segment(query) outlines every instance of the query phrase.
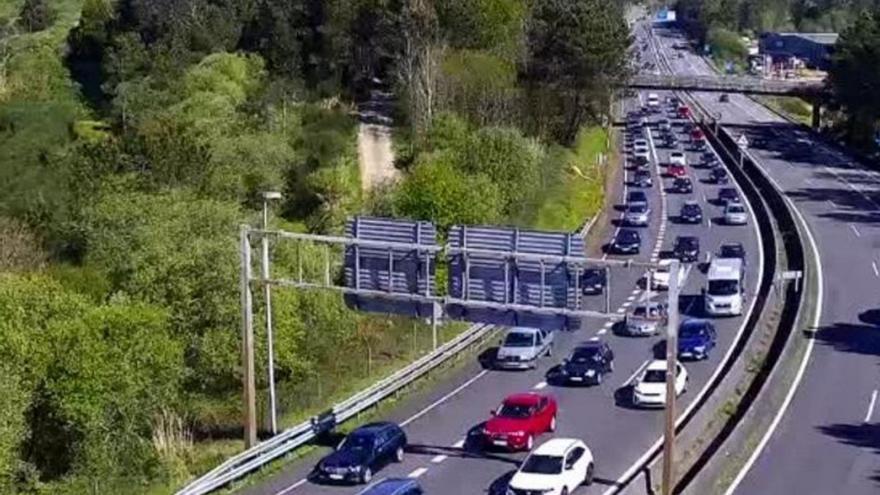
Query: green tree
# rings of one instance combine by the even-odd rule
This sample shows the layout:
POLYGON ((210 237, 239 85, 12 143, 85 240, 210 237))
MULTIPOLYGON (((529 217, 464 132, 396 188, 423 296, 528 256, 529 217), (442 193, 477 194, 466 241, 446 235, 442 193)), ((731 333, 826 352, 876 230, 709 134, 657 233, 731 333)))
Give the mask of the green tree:
POLYGON ((876 132, 880 129, 880 51, 880 11, 866 12, 848 29, 842 33, 837 43, 829 76, 835 100, 839 103, 845 113, 845 127, 850 138, 858 145, 867 146, 872 143, 876 132))
POLYGON ((452 46, 458 48, 486 50, 513 63, 517 55, 527 9, 525 0, 447 0, 437 3, 438 16, 445 40, 452 46))
POLYGON ((25 0, 19 15, 19 23, 27 32, 35 32, 44 30, 48 28, 53 24, 57 14, 46 0, 25 0))

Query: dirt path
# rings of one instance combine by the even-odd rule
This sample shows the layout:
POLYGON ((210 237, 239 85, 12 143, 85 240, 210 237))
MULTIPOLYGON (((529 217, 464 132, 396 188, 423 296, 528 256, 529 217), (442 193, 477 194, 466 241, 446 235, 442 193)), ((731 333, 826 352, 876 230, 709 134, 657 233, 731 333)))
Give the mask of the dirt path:
POLYGON ((380 184, 389 181, 397 180, 399 173, 394 166, 394 156, 391 137, 391 123, 390 114, 391 94, 379 91, 372 91, 370 100, 362 104, 359 109, 360 121, 358 136, 358 156, 362 187, 363 191, 368 191, 380 184))

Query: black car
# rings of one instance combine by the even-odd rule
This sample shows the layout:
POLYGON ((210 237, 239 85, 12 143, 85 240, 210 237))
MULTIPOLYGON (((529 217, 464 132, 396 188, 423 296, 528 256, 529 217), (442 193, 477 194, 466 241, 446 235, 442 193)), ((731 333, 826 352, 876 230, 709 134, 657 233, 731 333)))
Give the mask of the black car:
POLYGON ((647 196, 644 191, 631 191, 627 194, 626 201, 627 206, 640 205, 648 205, 648 201, 647 196))
POLYGON ((693 185, 692 180, 688 177, 676 177, 670 189, 674 192, 684 194, 689 194, 693 192, 693 185))
POLYGON ((709 179, 712 183, 719 184, 729 184, 729 177, 725 169, 718 167, 712 169, 710 173, 709 179))
POLYGON ((724 102, 729 102, 729 95, 726 93, 722 93, 719 98, 719 102, 726 103, 724 102))
POLYGON ((587 268, 581 275, 579 283, 583 294, 586 295, 595 295, 603 293, 607 281, 606 276, 606 270, 601 268, 587 268))
POLYGON ((404 431, 396 424, 389 422, 375 422, 359 427, 348 435, 340 444, 334 452, 321 459, 316 466, 314 473, 317 478, 323 481, 334 481, 360 483, 369 483, 373 477, 373 473, 389 463, 402 461, 407 441, 404 431))
POLYGON ((731 243, 725 243, 721 245, 716 255, 716 258, 723 259, 739 259, 745 267, 746 261, 746 252, 742 243, 736 242, 731 243))
POLYGON ((673 250, 674 256, 683 262, 695 262, 699 260, 700 250, 699 238, 692 236, 678 236, 676 237, 673 250))
POLYGON ((634 174, 632 181, 632 185, 637 187, 650 188, 653 184, 652 177, 649 171, 643 170, 637 170, 634 174))
POLYGON ((717 200, 720 204, 725 205, 732 202, 739 202, 739 196, 738 191, 734 188, 729 188, 719 188, 717 200))
POLYGON ((621 229, 617 234, 612 242, 612 251, 621 254, 636 254, 640 253, 641 241, 640 233, 636 230, 630 229, 621 229))
POLYGON ((555 367, 548 371, 547 378, 549 382, 554 383, 597 385, 602 383, 605 375, 611 373, 614 368, 613 361, 615 356, 608 343, 596 341, 579 344, 564 361, 561 365, 555 367))
POLYGON ((680 221, 684 223, 698 224, 702 222, 703 219, 701 206, 695 201, 687 201, 682 206, 680 210, 679 217, 680 221))

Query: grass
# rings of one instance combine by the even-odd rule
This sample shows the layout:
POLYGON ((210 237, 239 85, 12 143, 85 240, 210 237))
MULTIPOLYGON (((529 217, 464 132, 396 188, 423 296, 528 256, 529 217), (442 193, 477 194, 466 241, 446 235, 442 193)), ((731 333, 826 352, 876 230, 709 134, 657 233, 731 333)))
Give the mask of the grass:
POLYGON ((802 99, 794 97, 770 96, 758 97, 763 104, 795 121, 808 126, 812 125, 812 106, 807 102, 802 99))
POLYGON ((569 231, 578 229, 586 219, 591 218, 598 213, 604 202, 606 166, 600 162, 600 156, 605 156, 605 164, 612 162, 608 155, 609 139, 605 130, 599 127, 590 127, 581 130, 572 148, 557 148, 551 151, 550 161, 561 164, 559 180, 553 181, 543 194, 546 199, 539 208, 534 226, 539 229, 569 231))

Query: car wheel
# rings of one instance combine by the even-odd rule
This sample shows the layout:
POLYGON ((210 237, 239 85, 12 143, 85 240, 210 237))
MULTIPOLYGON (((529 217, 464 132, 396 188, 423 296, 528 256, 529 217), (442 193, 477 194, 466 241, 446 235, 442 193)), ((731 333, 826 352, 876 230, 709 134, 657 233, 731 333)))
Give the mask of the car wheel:
POLYGON ((372 479, 372 473, 370 468, 369 467, 365 467, 362 472, 361 477, 361 482, 364 484, 368 484, 372 479))
POLYGON ((546 354, 547 357, 551 357, 552 355, 552 346, 553 345, 549 346, 548 347, 546 354))
POLYGON ((554 432, 556 431, 557 423, 557 418, 555 414, 551 418, 548 430, 550 432, 554 432))
POLYGON ((395 453, 395 461, 399 463, 403 461, 404 459, 404 451, 403 447, 398 447, 395 453))
POLYGON ((612 372, 614 371, 614 363, 612 360, 609 365, 609 371, 612 372))
POLYGON ((533 435, 529 434, 526 441, 526 449, 527 451, 531 451, 534 445, 534 439, 533 435))
POLYGON ((597 373, 596 378, 596 384, 600 386, 603 380, 603 373, 597 373))
POLYGON ((561 492, 560 491, 561 495, 568 495, 569 493, 569 492, 567 487, 563 487, 562 491, 561 492))
POLYGON ((591 485, 593 482, 594 475, 593 470, 594 472, 594 467, 593 463, 590 463, 587 468, 585 475, 583 484, 587 486, 591 485))

